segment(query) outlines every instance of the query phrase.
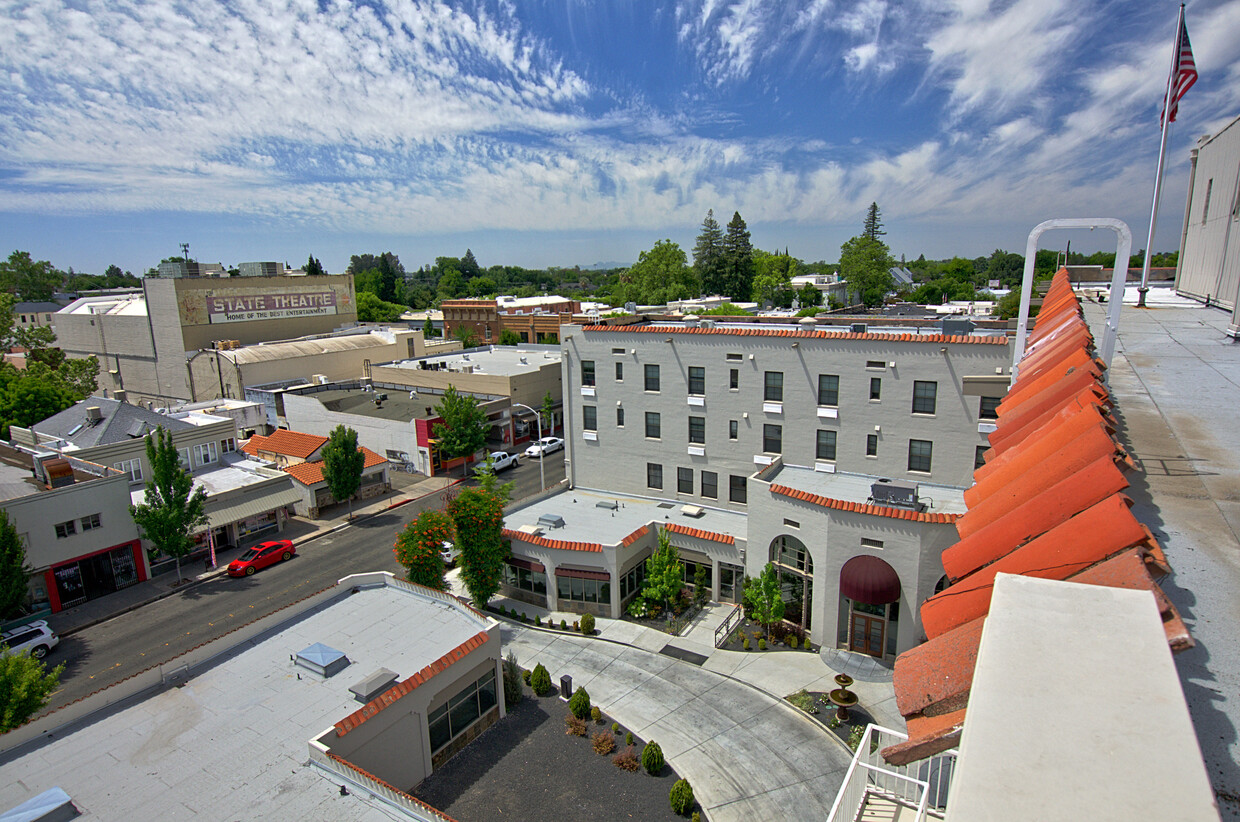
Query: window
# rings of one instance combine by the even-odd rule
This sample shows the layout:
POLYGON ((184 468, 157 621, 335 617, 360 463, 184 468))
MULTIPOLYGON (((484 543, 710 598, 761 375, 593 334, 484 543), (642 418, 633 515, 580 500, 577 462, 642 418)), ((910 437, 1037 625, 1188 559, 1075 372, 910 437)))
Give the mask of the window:
POLYGON ((837 438, 837 432, 833 430, 817 430, 816 458, 820 460, 830 460, 832 461, 836 459, 837 438))
POLYGON ((141 481, 143 478, 141 459, 133 459, 114 463, 113 468, 129 474, 131 482, 141 481))
POLYGON ((689 442, 697 444, 705 444, 705 417, 691 416, 688 418, 689 424, 689 442))
POLYGON ((717 482, 717 473, 703 470, 700 476, 700 494, 703 498, 716 499, 718 495, 717 482))
POLYGON ((682 560, 680 563, 682 567, 682 580, 685 585, 691 588, 695 587, 695 581, 699 568, 703 569, 704 575, 704 587, 708 592, 713 590, 713 565, 709 562, 704 562, 700 563, 688 560, 682 560))
POLYGON ((937 387, 937 382, 931 381, 914 381, 912 408, 912 413, 934 414, 936 409, 937 387))
POLYGON ((818 382, 818 405, 823 406, 838 406, 838 399, 839 379, 838 375, 819 375, 818 382))
POLYGON ((930 472, 932 460, 932 441, 927 441, 910 439, 909 444, 908 471, 930 472))
POLYGON ((497 694, 495 674, 493 668, 451 698, 447 703, 432 711, 427 716, 428 733, 432 752, 438 751, 466 731, 468 727, 497 705, 497 694))
POLYGON ((225 454, 237 451, 235 438, 231 437, 220 441, 220 451, 225 454))
POLYGON ((534 571, 505 562, 503 569, 503 582, 511 587, 530 592, 537 595, 546 596, 546 576, 545 572, 534 571))
POLYGON ((974 466, 975 470, 983 466, 986 461, 985 455, 990 446, 980 445, 975 448, 975 462, 974 466))
POLYGON ((874 377, 870 379, 870 384, 869 399, 873 401, 881 400, 881 378, 874 377))
POLYGON ((738 420, 729 420, 729 440, 738 440, 738 420))
POLYGON ((195 460, 198 465, 206 465, 215 463, 218 459, 217 446, 215 442, 199 444, 194 446, 194 452, 195 460))
POLYGON ((783 372, 765 371, 764 386, 764 400, 770 402, 782 402, 783 398, 783 372))
POLYGON ((594 361, 588 361, 584 360, 580 362, 581 372, 581 382, 582 386, 595 386, 595 365, 594 361))
POLYGON ((782 452, 782 425, 764 424, 763 429, 763 451, 769 453, 775 453, 777 454, 782 452))
POLYGON ((726 361, 743 361, 743 354, 737 353, 726 353, 726 361))
POLYGON ((597 410, 596 406, 588 405, 583 405, 582 409, 583 413, 583 429, 586 431, 597 431, 597 410))
POLYGON ((866 441, 866 456, 877 456, 878 444, 878 434, 868 434, 866 441))
POLYGON ((662 465, 654 463, 647 463, 647 484, 649 488, 656 489, 663 489, 662 469, 662 465))
POLYGON ((1206 224, 1208 216, 1210 201, 1212 190, 1213 179, 1211 177, 1208 182, 1204 199, 1201 221, 1202 225, 1206 224))
POLYGON ((644 388, 647 391, 658 392, 660 389, 660 375, 659 370, 660 368, 658 364, 648 364, 644 366, 645 383, 644 388))
POLYGON ((610 352, 614 355, 618 355, 622 356, 625 352, 625 348, 612 348, 610 352))
POLYGON ((886 365, 885 361, 866 361, 866 369, 877 370, 881 370, 885 369, 886 365))
POLYGON ((646 569, 644 561, 639 563, 627 572, 621 577, 619 582, 620 588, 620 597, 622 602, 640 591, 644 584, 646 569))
POLYGON ((677 472, 677 492, 684 494, 693 494, 693 468, 678 467, 677 472))
POLYGON ((661 439, 661 421, 659 412, 645 412, 645 437, 653 439, 661 439))
POLYGON ((997 408, 1002 398, 994 397, 980 397, 979 419, 988 420, 992 420, 997 419, 997 408))
POLYGON ((610 582, 605 580, 585 579, 563 576, 557 576, 557 592, 560 600, 593 603, 610 604, 610 582))
POLYGON ((81 531, 85 532, 102 527, 101 526, 101 516, 99 512, 82 518, 80 520, 81 531))
POLYGON ((691 366, 688 369, 688 395, 701 396, 705 394, 705 367, 691 366))
POLYGON ((739 390, 739 374, 738 369, 732 368, 734 369, 730 369, 729 386, 730 390, 739 390))
POLYGON ((616 427, 624 427, 624 407, 617 407, 616 412, 616 427))
POLYGON ((187 470, 192 470, 193 465, 191 461, 190 453, 190 449, 186 448, 178 449, 179 461, 181 467, 187 470))
POLYGON ((861 547, 874 549, 878 550, 882 550, 884 546, 884 541, 868 538, 862 538, 860 541, 861 547))
POLYGON ((623 381, 623 362, 615 362, 615 380, 619 382, 623 381))
POLYGON ((730 475, 729 480, 729 498, 731 502, 747 503, 747 480, 745 476, 741 475, 730 475))
POLYGON ((77 533, 76 526, 74 519, 54 525, 57 538, 65 538, 77 533))

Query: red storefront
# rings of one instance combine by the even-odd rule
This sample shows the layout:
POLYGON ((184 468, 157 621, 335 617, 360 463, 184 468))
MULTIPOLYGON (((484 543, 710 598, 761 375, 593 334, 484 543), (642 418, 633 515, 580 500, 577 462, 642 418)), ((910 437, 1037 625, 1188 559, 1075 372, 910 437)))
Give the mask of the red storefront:
POLYGON ((92 599, 109 594, 148 579, 140 541, 133 540, 128 542, 60 563, 48 569, 44 575, 52 612, 57 612, 92 599))

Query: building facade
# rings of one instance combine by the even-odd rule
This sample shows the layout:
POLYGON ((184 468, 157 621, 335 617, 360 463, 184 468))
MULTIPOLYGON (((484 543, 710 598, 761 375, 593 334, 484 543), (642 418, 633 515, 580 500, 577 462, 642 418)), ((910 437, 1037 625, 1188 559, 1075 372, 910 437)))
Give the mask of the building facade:
MULTIPOLYGON (((1181 294, 1222 306, 1234 312, 1240 311, 1240 117, 1236 117, 1215 135, 1202 137, 1191 152, 1191 167, 1185 216, 1176 276, 1176 289, 1181 294)), ((1230 329, 1232 336, 1240 335, 1240 319, 1234 314, 1230 329)))

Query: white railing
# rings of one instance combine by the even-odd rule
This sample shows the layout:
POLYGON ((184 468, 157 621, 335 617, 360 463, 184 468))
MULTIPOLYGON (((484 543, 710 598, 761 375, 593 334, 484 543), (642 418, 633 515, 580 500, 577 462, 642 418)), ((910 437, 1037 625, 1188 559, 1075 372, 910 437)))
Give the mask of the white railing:
POLYGON ((324 745, 316 740, 310 740, 310 763, 336 779, 344 781, 353 786, 354 791, 359 790, 390 806, 416 822, 456 822, 453 818, 443 813, 328 751, 324 745))
POLYGON ((948 751, 928 759, 901 766, 890 765, 883 760, 880 752, 884 747, 908 740, 907 734, 871 724, 862 737, 828 818, 828 822, 850 822, 859 818, 866 803, 871 795, 916 809, 916 822, 923 822, 927 817, 944 819, 950 783, 955 765, 956 751, 948 751))

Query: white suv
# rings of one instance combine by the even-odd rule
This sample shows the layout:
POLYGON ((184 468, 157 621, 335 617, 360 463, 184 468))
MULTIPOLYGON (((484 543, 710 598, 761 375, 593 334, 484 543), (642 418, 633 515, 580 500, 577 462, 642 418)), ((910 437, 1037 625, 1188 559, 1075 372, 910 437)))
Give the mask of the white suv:
POLYGON ((58 637, 50 628, 45 620, 37 620, 26 625, 8 630, 0 634, 0 641, 5 647, 0 650, 0 654, 6 655, 27 652, 36 659, 43 659, 58 643, 58 637))

